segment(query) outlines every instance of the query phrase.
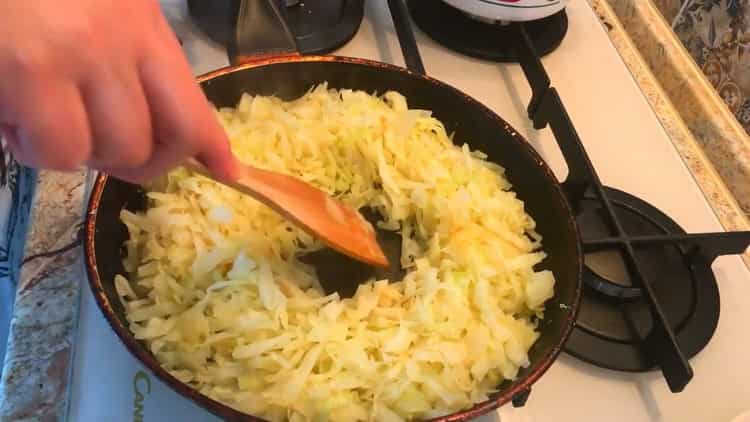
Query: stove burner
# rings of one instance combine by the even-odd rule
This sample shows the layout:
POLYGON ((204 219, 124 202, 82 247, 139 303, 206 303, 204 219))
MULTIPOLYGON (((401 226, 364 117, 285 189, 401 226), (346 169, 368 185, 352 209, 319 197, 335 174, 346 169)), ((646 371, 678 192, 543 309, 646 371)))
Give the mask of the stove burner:
MULTIPOLYGON (((488 22, 469 15, 441 1, 409 0, 408 4, 411 15, 418 27, 437 42, 459 52, 482 59, 504 62, 519 62, 519 55, 517 48, 524 41, 519 38, 518 30, 511 25, 488 22)), ((523 23, 540 57, 546 55, 558 47, 567 32, 568 22, 566 14, 564 10, 545 18, 523 23)))
MULTIPOLYGON (((639 372, 655 369, 658 363, 646 352, 645 344, 653 327, 652 313, 639 287, 631 284, 626 266, 618 250, 610 249, 593 253, 587 253, 585 259, 584 290, 576 326, 564 348, 568 353, 594 365, 616 370, 639 372)), ((692 358, 705 347, 716 329, 719 315, 719 294, 717 284, 708 261, 676 245, 639 247, 636 251, 644 276, 650 280, 653 290, 686 358, 692 358)), ((631 195, 612 188, 605 188, 624 230, 631 236, 686 234, 672 219, 651 205, 631 195)), ((611 235, 601 216, 601 205, 593 194, 587 194, 581 202, 581 211, 577 218, 583 239, 607 237, 611 235)))
MULTIPOLYGON (((280 10, 287 25, 295 38, 297 50, 302 54, 327 54, 349 42, 357 32, 363 18, 364 8, 364 0, 338 0, 312 1, 286 0, 280 10)), ((189 11, 199 28, 215 41, 228 48, 234 48, 237 41, 238 11, 243 1, 257 1, 255 0, 188 0, 189 11)))

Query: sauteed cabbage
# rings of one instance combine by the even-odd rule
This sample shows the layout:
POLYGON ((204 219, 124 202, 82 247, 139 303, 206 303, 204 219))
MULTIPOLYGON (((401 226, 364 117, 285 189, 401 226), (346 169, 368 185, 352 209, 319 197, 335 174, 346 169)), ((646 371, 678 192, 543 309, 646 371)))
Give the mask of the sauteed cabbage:
POLYGON ((543 317, 543 303, 553 295, 553 273, 533 269, 545 256, 534 223, 504 177, 502 168, 488 161, 483 153, 454 145, 442 124, 427 111, 408 108, 406 98, 394 91, 377 96, 360 91, 330 89, 323 83, 296 100, 286 102, 274 97, 243 95, 237 106, 217 111, 237 156, 247 163, 296 176, 357 207, 370 206, 382 215, 381 227, 403 235, 402 265, 408 272, 402 281, 373 280, 360 286, 352 299, 323 294, 313 269, 298 260, 307 252, 322 248, 320 243, 259 202, 183 169, 176 169, 148 192, 149 208, 140 214, 122 210, 121 218, 130 232, 124 264, 128 273, 115 279, 134 337, 145 341, 164 369, 199 391, 238 410, 272 420, 311 421, 395 421, 433 417, 455 412, 487 399, 503 380, 515 378, 520 367, 529 365, 527 352, 538 337, 535 320, 543 317))

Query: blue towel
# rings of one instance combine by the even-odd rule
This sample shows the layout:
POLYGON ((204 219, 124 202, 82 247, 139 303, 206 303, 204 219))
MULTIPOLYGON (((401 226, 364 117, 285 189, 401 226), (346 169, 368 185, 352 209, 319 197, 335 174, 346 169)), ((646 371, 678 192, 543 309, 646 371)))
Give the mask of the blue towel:
POLYGON ((0 164, 0 362, 4 362, 10 322, 18 283, 20 270, 24 255, 25 243, 37 177, 37 171, 20 164, 0 147, 0 156, 2 160, 0 164))

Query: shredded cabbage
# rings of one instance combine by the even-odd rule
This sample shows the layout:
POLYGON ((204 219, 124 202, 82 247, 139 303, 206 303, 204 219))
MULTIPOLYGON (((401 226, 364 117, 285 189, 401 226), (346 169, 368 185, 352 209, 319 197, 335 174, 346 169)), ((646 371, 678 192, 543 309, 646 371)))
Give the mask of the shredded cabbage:
POLYGON ((330 89, 322 83, 297 100, 286 102, 274 97, 243 95, 236 107, 216 110, 237 156, 249 164, 297 176, 356 207, 370 206, 382 214, 381 228, 400 231, 403 241, 401 264, 408 272, 402 281, 373 280, 361 286, 350 300, 323 294, 314 270, 298 259, 323 245, 257 201, 182 168, 174 170, 149 193, 150 207, 144 213, 121 212, 129 233, 124 264, 130 280, 118 275, 114 284, 123 302, 133 335, 145 341, 161 364, 176 377, 206 395, 244 412, 272 420, 311 421, 397 421, 434 417, 458 411, 488 398, 503 380, 515 378, 520 367, 530 365, 527 352, 538 337, 535 320, 542 317, 544 302, 553 295, 553 273, 533 269, 545 257, 534 223, 504 177, 502 167, 487 161, 483 153, 454 145, 441 122, 425 110, 408 109, 406 99, 395 91, 376 96, 360 91, 330 89))

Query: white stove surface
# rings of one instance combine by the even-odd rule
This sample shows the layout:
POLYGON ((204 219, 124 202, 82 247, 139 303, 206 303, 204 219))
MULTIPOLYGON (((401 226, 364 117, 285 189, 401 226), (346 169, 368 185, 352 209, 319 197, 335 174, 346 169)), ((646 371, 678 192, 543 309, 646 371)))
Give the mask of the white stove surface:
MULTIPOLYGON (((568 7, 569 31, 560 48, 542 60, 603 182, 647 200, 675 219, 688 232, 718 231, 722 228, 594 14, 585 0, 573 0, 568 7)), ((526 406, 520 409, 506 408, 478 420, 512 422, 569 421, 728 422, 750 406, 750 362, 747 351, 750 343, 746 322, 750 321, 750 273, 738 257, 719 257, 713 266, 721 291, 721 314, 718 329, 709 345, 691 361, 696 376, 682 393, 672 395, 660 373, 628 374, 596 368, 563 354, 534 387, 526 406)), ((218 420, 164 386, 131 357, 107 325, 88 290, 84 286, 69 421, 213 421, 218 420)), ((531 92, 519 66, 489 63, 453 53, 417 31, 417 38, 427 73, 460 89, 492 108, 531 142, 562 180, 567 171, 550 130, 534 131, 524 112, 531 92)), ((369 0, 365 19, 357 36, 336 54, 368 58, 403 65, 402 56, 385 0, 369 0)), ((228 64, 223 51, 200 35, 185 20, 184 0, 161 0, 181 38, 196 75, 228 64)))

